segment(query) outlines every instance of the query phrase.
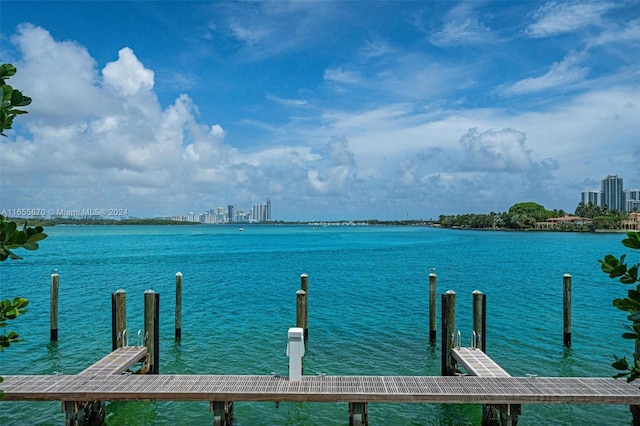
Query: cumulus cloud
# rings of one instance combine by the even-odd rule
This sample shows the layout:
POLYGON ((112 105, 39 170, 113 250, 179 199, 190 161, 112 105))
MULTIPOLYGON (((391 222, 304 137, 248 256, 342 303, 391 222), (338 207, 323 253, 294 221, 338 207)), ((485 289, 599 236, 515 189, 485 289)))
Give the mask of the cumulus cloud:
MULTIPOLYGON (((42 120, 54 120, 58 123, 70 117, 88 117, 116 107, 113 101, 100 90, 99 85, 100 80, 95 61, 90 55, 86 48, 73 41, 55 41, 49 32, 42 28, 27 23, 18 27, 17 32, 11 39, 22 54, 22 58, 16 65, 19 71, 12 81, 17 87, 29 87, 28 94, 34 101, 28 109, 42 120)), ((24 120, 30 121, 34 115, 27 115, 24 120)))
POLYGON ((533 166, 533 162, 531 158, 531 149, 526 148, 526 137, 523 133, 513 129, 489 130, 481 133, 477 128, 471 128, 460 140, 464 155, 464 159, 461 165, 463 170, 480 171, 493 171, 517 173, 529 172, 533 166))
POLYGON ((342 193, 350 188, 349 184, 353 179, 353 175, 356 164, 354 155, 349 149, 347 138, 341 137, 334 137, 325 145, 323 159, 318 165, 309 169, 307 175, 309 188, 314 193, 321 195, 334 195, 342 193))
POLYGON ((118 60, 107 64, 102 72, 105 82, 118 90, 121 95, 126 96, 134 95, 140 91, 148 91, 152 89, 154 84, 154 72, 145 68, 139 61, 132 50, 126 46, 118 52, 118 60))

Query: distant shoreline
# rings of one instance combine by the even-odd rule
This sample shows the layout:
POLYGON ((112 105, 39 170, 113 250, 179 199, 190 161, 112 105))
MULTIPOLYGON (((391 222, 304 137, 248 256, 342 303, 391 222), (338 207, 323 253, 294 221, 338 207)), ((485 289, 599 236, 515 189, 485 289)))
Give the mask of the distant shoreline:
POLYGON ((6 218, 20 225, 49 227, 56 226, 97 226, 112 225, 116 226, 139 225, 174 225, 178 226, 187 225, 207 226, 242 227, 255 225, 268 226, 311 226, 315 227, 340 226, 417 226, 430 227, 436 229, 468 230, 477 231, 527 232, 600 233, 618 233, 623 234, 629 231, 622 229, 599 229, 589 230, 567 229, 545 229, 525 228, 521 229, 505 228, 483 228, 442 226, 437 221, 413 220, 395 220, 385 221, 381 220, 335 221, 280 221, 247 223, 242 222, 207 224, 208 223, 178 221, 163 219, 124 219, 120 220, 108 219, 47 219, 21 218, 6 218))

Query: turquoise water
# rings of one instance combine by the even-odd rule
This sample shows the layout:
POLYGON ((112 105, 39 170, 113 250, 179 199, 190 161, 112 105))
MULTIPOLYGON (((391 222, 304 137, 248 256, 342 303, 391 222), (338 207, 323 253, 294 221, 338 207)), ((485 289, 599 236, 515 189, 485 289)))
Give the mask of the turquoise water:
MULTIPOLYGON (((631 354, 632 347, 620 337, 625 316, 611 305, 612 298, 624 296, 625 287, 601 274, 597 260, 609 253, 618 255, 627 251, 620 243, 622 234, 597 234, 486 232, 409 227, 366 227, 244 226, 243 232, 232 226, 59 226, 46 229, 49 236, 37 252, 23 252, 25 259, 0 265, 0 297, 24 296, 30 299, 29 313, 10 326, 27 340, 0 354, 0 374, 76 374, 111 350, 111 294, 121 288, 127 291, 127 324, 132 339, 143 324, 143 292, 150 288, 160 294, 160 374, 287 374, 286 339, 288 328, 295 325, 295 302, 302 272, 309 275, 309 341, 305 358, 305 374, 352 375, 440 375, 440 335, 435 346, 429 343, 428 276, 431 266, 436 268, 439 295, 450 288, 457 292, 457 325, 464 339, 470 336, 472 291, 478 289, 487 294, 487 352, 513 376, 611 376, 612 354, 631 354), (563 348, 562 274, 573 275, 573 344, 570 350, 563 348), (55 267, 60 275, 59 342, 49 343, 50 274, 55 267), (174 342, 175 273, 183 272, 182 342, 174 342)), ((235 425, 348 425, 348 404, 309 403, 235 403, 235 425)), ((212 424, 208 403, 175 402, 123 402, 107 404, 108 425, 212 424)), ((369 404, 369 424, 418 425, 461 425, 481 423, 478 405, 406 404, 369 404)), ((525 405, 519 425, 631 425, 628 406, 590 405, 525 405)), ((59 403, 0 402, 0 425, 64 425, 59 403)))

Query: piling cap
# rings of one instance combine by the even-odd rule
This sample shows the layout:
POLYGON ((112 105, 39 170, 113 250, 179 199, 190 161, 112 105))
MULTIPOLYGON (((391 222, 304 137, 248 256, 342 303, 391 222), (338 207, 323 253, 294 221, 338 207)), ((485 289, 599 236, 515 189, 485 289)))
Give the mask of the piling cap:
POLYGON ((302 339, 304 334, 304 328, 294 327, 293 328, 289 328, 288 333, 288 338, 291 339, 302 339))

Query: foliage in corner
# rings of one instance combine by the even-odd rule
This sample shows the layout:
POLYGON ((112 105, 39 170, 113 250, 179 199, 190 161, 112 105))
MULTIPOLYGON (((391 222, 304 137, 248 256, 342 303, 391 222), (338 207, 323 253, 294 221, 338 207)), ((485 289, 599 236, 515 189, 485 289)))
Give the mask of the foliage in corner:
MULTIPOLYGON (((38 250, 38 242, 48 236, 43 233, 42 227, 30 228, 25 224, 22 230, 18 231, 16 223, 11 221, 7 221, 4 216, 0 215, 0 262, 9 259, 22 259, 12 251, 19 248, 24 248, 28 250, 38 250)), ((18 90, 7 84, 6 80, 16 74, 16 67, 11 64, 0 64, 0 86, 2 90, 2 101, 0 105, 0 135, 5 136, 4 130, 11 129, 15 116, 28 113, 15 107, 28 106, 31 102, 31 98, 25 96, 18 90)), ((13 331, 5 332, 8 320, 13 320, 25 313, 28 299, 20 297, 12 299, 0 300, 0 327, 4 331, 0 335, 0 352, 19 340, 19 335, 13 331)), ((4 393, 0 389, 0 399, 4 398, 4 393)), ((4 381, 0 376, 0 382, 4 381)))
POLYGON ((4 216, 0 215, 0 262, 9 258, 17 260, 22 258, 11 251, 19 248, 23 248, 29 250, 37 250, 39 246, 37 242, 44 239, 48 236, 43 233, 43 228, 39 226, 33 228, 29 227, 25 224, 22 230, 18 230, 15 222, 6 220, 4 216))
MULTIPOLYGON (((11 259, 17 260, 22 258, 12 251, 21 248, 29 250, 37 250, 39 246, 38 242, 48 237, 43 231, 43 227, 29 227, 25 224, 22 230, 18 230, 15 222, 6 220, 4 216, 0 215, 0 261, 11 259)), ((25 308, 28 303, 28 299, 20 297, 12 299, 0 300, 0 328, 5 329, 7 325, 7 320, 12 320, 27 312, 25 308)), ((19 335, 11 330, 10 332, 0 334, 0 351, 2 351, 13 343, 19 341, 19 335)))
POLYGON ((12 128, 14 118, 18 115, 27 113, 27 111, 15 108, 27 106, 31 103, 31 98, 22 94, 21 91, 15 89, 5 82, 7 79, 15 75, 17 71, 15 66, 11 64, 0 64, 0 85, 2 89, 2 101, 0 111, 0 135, 5 136, 4 130, 12 128))
MULTIPOLYGON (((628 382, 630 382, 640 378, 640 355, 638 355, 640 348, 640 280, 638 276, 638 270, 640 263, 629 266, 625 261, 627 255, 621 255, 619 259, 609 253, 603 260, 599 260, 603 272, 609 275, 610 278, 617 279, 622 283, 628 285, 636 284, 635 289, 629 289, 627 293, 627 297, 623 299, 615 299, 612 304, 618 309, 629 313, 627 319, 632 323, 624 325, 625 331, 622 335, 623 338, 635 341, 636 354, 631 364, 627 361, 626 357, 619 357, 615 354, 612 366, 621 372, 612 377, 619 378, 626 377, 628 382)), ((640 250, 640 232, 627 232, 627 238, 622 240, 622 244, 626 247, 635 250, 640 250)))

